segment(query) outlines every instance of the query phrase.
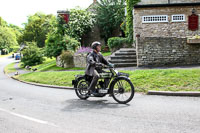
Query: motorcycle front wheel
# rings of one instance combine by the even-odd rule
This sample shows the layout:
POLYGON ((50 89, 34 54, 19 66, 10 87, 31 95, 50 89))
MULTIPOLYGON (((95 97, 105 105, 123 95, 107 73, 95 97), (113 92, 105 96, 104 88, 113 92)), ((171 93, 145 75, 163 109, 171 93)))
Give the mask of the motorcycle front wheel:
POLYGON ((125 104, 129 102, 133 99, 134 95, 135 92, 134 87, 131 81, 127 78, 121 77, 123 78, 119 78, 115 80, 112 87, 113 87, 112 90, 112 95, 115 101, 116 101, 121 104, 125 104))

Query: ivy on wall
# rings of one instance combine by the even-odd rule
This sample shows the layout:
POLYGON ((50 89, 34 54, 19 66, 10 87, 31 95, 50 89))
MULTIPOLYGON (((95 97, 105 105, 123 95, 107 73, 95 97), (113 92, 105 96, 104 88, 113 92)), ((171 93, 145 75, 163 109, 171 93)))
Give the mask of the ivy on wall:
POLYGON ((142 0, 126 0, 127 8, 127 14, 126 18, 127 26, 126 24, 127 29, 126 34, 132 43, 133 39, 133 6, 142 0))

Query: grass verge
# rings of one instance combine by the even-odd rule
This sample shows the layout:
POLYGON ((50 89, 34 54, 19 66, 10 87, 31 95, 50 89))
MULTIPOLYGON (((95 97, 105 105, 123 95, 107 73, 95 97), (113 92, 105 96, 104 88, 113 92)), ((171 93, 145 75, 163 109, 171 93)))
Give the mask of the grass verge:
POLYGON ((8 65, 4 68, 5 73, 7 73, 7 74, 16 72, 16 69, 14 67, 15 63, 12 63, 8 65))
MULTIPOLYGON (((123 71, 121 72, 129 73, 130 77, 131 80, 135 87, 136 91, 141 92, 145 92, 149 90, 170 91, 200 91, 200 69, 170 69, 164 70, 158 69, 154 69, 152 70, 143 70, 127 71, 123 71)), ((81 74, 85 73, 82 71, 67 71, 63 72, 37 72, 26 74, 20 75, 15 78, 25 81, 38 83, 54 85, 63 86, 67 86, 71 87, 72 86, 71 82, 74 78, 74 75, 81 74)))
POLYGON ((9 56, 10 56, 14 53, 10 53, 6 55, 0 55, 0 58, 6 57, 9 56))

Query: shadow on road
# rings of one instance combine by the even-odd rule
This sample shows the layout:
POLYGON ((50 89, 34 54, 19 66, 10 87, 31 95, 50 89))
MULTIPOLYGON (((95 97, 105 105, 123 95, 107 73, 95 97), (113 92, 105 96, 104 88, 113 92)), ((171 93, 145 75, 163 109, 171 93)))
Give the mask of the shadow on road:
POLYGON ((95 100, 94 99, 90 100, 85 100, 75 99, 71 99, 66 101, 62 104, 66 105, 64 109, 61 110, 63 111, 67 111, 80 112, 90 110, 110 108, 112 109, 113 107, 113 109, 118 108, 123 108, 131 106, 129 104, 125 104, 111 103, 110 101, 101 99, 95 100))

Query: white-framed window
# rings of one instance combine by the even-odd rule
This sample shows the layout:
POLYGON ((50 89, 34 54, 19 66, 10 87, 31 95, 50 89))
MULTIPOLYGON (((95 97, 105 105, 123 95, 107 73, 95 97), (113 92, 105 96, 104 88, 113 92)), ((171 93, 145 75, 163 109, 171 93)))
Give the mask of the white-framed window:
POLYGON ((177 15, 172 15, 172 22, 182 22, 186 21, 185 18, 185 14, 175 14, 177 15))
POLYGON ((164 22, 168 22, 168 15, 152 15, 150 16, 142 16, 142 23, 157 23, 164 22))

